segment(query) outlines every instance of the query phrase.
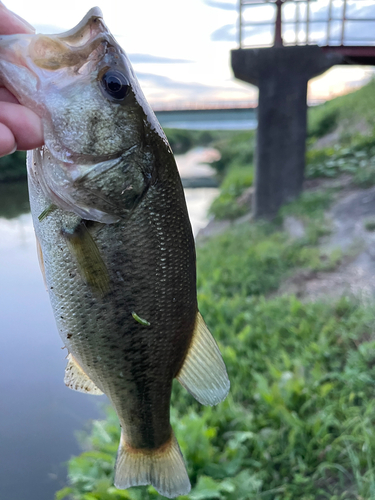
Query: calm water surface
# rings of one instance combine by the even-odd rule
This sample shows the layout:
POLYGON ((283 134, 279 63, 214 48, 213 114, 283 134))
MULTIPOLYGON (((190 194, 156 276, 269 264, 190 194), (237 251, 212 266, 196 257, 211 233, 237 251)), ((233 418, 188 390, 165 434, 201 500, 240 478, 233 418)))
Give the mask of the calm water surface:
MULTIPOLYGON (((0 188, 0 307, 1 315, 0 338, 0 500, 53 500, 55 491, 66 484, 66 469, 63 464, 72 456, 80 452, 74 432, 82 430, 90 419, 100 418, 103 414, 100 407, 107 401, 105 397, 95 397, 77 393, 66 388, 63 382, 66 352, 57 331, 48 297, 38 265, 33 227, 29 212, 25 186, 0 188)), ((196 189, 185 191, 195 233, 206 223, 206 211, 217 191, 213 189, 196 189)))

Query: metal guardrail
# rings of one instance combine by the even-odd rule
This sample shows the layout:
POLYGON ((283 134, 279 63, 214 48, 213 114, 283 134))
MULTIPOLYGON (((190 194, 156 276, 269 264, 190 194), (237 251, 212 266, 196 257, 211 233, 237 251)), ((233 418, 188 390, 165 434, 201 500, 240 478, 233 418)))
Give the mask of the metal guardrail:
POLYGON ((329 46, 337 46, 356 45, 375 46, 375 0, 239 0, 238 42, 240 48, 261 46, 302 45, 315 44, 329 46), (264 14, 261 20, 254 19, 256 11, 260 12, 263 6, 269 11, 268 19, 264 14), (255 41, 255 36, 258 36, 264 34, 265 43, 255 41), (252 21, 245 20, 250 10, 253 9, 252 21), (321 10, 319 17, 315 14, 321 10), (372 16, 367 15, 370 11, 372 16), (249 30, 252 35, 248 35, 249 30))

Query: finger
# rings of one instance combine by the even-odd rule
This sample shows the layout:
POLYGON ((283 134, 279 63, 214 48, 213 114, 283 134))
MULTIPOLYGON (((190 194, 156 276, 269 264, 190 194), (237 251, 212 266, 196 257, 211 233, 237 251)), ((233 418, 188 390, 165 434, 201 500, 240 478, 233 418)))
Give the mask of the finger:
POLYGON ((18 105, 19 101, 17 99, 10 91, 3 87, 0 87, 0 102, 2 101, 6 102, 17 103, 18 105))
POLYGON ((35 29, 26 21, 16 14, 8 10, 5 5, 0 2, 0 33, 5 35, 9 34, 22 33, 34 33, 35 29))
POLYGON ((7 128, 4 124, 0 123, 0 157, 13 153, 16 150, 17 146, 14 135, 13 134, 8 127, 7 128))
POLYGON ((39 117, 30 109, 15 103, 3 102, 0 105, 0 123, 4 124, 12 133, 15 139, 17 145, 17 149, 22 150, 27 150, 42 146, 44 142, 43 135, 42 123, 39 117))

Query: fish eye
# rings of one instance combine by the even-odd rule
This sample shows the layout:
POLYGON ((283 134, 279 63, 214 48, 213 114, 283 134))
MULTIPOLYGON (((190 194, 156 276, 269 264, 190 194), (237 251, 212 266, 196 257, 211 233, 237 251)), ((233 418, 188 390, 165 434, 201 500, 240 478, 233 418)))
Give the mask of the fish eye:
POLYGON ((130 85, 128 81, 125 76, 121 73, 116 71, 110 70, 103 75, 101 79, 101 84, 102 88, 107 95, 113 100, 120 101, 124 99, 129 93, 130 85))

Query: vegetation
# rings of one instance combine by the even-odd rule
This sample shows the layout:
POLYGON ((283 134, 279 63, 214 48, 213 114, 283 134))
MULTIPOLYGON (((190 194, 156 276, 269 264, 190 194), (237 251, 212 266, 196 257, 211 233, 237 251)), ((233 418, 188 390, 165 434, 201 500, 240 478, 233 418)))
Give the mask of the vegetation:
POLYGON ((27 173, 26 170, 26 153, 22 151, 16 151, 15 153, 0 158, 0 183, 8 182, 25 181, 27 173))
POLYGON ((18 217, 22 214, 30 212, 30 208, 27 184, 25 180, 21 182, 9 183, 0 184, 0 217, 11 219, 18 217))
POLYGON ((352 145, 348 147, 341 147, 338 145, 320 149, 310 149, 307 153, 307 161, 306 174, 307 178, 326 177, 335 177, 344 173, 352 175, 354 184, 360 187, 369 187, 375 184, 375 136, 360 136, 352 140, 352 145))
POLYGON ((211 144, 214 138, 218 136, 218 133, 213 131, 186 130, 176 129, 164 129, 174 154, 182 154, 186 152, 194 147, 201 146, 205 146, 211 144))
MULTIPOLYGON (((324 214, 335 194, 335 190, 305 192, 301 199, 283 208, 272 223, 235 224, 226 232, 203 243, 198 248, 198 291, 200 310, 221 348, 231 380, 231 392, 226 401, 213 408, 200 406, 179 384, 174 385, 172 423, 186 459, 193 489, 184 499, 195 500, 215 499, 224 500, 355 500, 375 498, 375 339, 373 331, 375 310, 372 304, 363 304, 347 297, 334 301, 304 302, 292 295, 281 296, 275 292, 283 280, 299 269, 326 271, 335 268, 341 259, 340 251, 323 252, 318 244, 321 237, 331 230, 324 214), (295 215, 304 223, 305 235, 293 240, 282 230, 284 217, 295 215)), ((338 139, 338 145, 330 149, 312 150, 308 153, 308 173, 310 177, 335 177, 343 173, 350 174, 357 184, 367 186, 374 182, 372 171, 375 85, 372 81, 368 86, 355 93, 330 102, 310 112, 310 137, 320 137, 347 120, 365 120, 371 130, 367 137, 345 131, 346 139, 338 139)), ((149 500, 161 498, 151 486, 120 491, 113 487, 113 469, 119 438, 119 426, 111 409, 105 421, 95 421, 82 438, 82 445, 87 451, 69 461, 69 485, 56 494, 56 500, 67 498, 74 500, 149 500)), ((221 197, 211 209, 215 216, 230 217, 239 215, 236 200, 252 182, 251 155, 246 149, 253 135, 239 139, 229 134, 215 139, 223 158, 215 165, 223 179, 221 197)), ((370 218, 365 224, 368 230, 374 230, 374 221, 370 218)))
POLYGON ((368 84, 357 91, 331 100, 321 105, 310 109, 308 116, 308 134, 310 138, 320 138, 339 127, 340 131, 339 140, 346 143, 359 132, 358 125, 366 126, 370 132, 374 129, 375 123, 375 118, 374 114, 375 106, 375 79, 368 84))
POLYGON ((228 172, 220 186, 220 194, 213 202, 208 213, 218 219, 234 219, 240 217, 249 211, 249 206, 246 200, 241 200, 241 196, 246 190, 252 186, 254 174, 252 167, 242 168, 244 167, 233 167, 228 172))

